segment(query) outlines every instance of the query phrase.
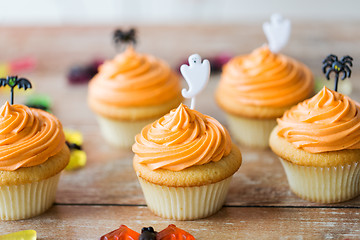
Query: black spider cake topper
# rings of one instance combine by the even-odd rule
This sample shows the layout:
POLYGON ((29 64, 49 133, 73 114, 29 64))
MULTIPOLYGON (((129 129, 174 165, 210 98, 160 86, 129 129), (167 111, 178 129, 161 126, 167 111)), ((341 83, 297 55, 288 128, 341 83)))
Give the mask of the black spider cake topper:
POLYGON ((323 63, 323 72, 328 80, 330 80, 330 73, 333 72, 335 73, 335 85, 334 90, 337 91, 338 85, 338 81, 340 73, 342 73, 343 74, 341 80, 343 80, 346 78, 350 78, 351 76, 351 70, 353 58, 349 56, 345 56, 339 61, 337 56, 332 54, 331 54, 325 58, 322 63, 323 63))
POLYGON ((11 89, 11 100, 10 104, 13 105, 14 103, 14 87, 17 86, 20 90, 20 88, 24 88, 24 90, 27 90, 28 88, 32 88, 30 81, 24 78, 19 78, 19 80, 17 76, 7 76, 7 78, 0 78, 0 87, 2 87, 8 85, 11 89))
POLYGON ((136 30, 133 28, 129 29, 131 30, 126 31, 119 29, 115 30, 113 37, 114 42, 117 49, 120 50, 120 47, 124 44, 130 44, 134 46, 136 43, 136 30))

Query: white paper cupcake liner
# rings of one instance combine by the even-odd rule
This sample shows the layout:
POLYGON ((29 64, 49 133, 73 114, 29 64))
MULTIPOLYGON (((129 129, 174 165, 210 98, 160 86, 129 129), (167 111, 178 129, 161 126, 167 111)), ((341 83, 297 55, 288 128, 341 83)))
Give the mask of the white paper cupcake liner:
POLYGON ((101 132, 105 140, 109 143, 114 146, 126 148, 130 148, 134 144, 135 140, 134 140, 136 135, 141 132, 142 128, 151 123, 158 119, 157 118, 153 118, 145 120, 137 121, 126 121, 116 120, 105 118, 101 116, 97 116, 98 121, 100 126, 101 132))
POLYGON ((207 217, 219 211, 224 203, 232 176, 216 183, 197 187, 170 187, 157 185, 149 182, 139 177, 139 181, 143 191, 147 205, 148 205, 149 209, 157 215, 165 218, 177 220, 193 220, 207 217))
POLYGON ((276 119, 262 119, 248 118, 236 116, 230 114, 226 114, 228 122, 231 135, 239 142, 245 145, 252 147, 258 147, 265 148, 269 146, 269 140, 270 134, 273 129, 276 125, 276 119))
POLYGON ((60 175, 60 172, 54 176, 50 178, 37 182, 29 183, 20 185, 0 186, 0 220, 16 220, 29 218, 33 217, 42 213, 51 207, 55 199, 55 196, 60 175))
POLYGON ((306 200, 322 203, 332 203, 341 202, 352 199, 360 194, 360 163, 355 163, 348 165, 332 167, 322 167, 300 166, 287 161, 280 158, 282 164, 285 170, 290 187, 293 192, 300 197, 306 200))

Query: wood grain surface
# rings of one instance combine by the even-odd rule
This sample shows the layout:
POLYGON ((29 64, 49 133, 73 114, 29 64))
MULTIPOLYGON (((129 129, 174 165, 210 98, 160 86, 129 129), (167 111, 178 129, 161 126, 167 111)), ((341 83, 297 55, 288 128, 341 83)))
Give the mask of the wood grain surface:
MULTIPOLYGON (((319 204, 308 202, 299 198, 290 191, 285 174, 278 159, 269 149, 259 150, 239 145, 243 156, 243 164, 240 169, 234 176, 224 208, 220 212, 209 218, 185 222, 162 219, 152 214, 147 208, 139 185, 132 167, 132 150, 114 148, 105 143, 101 136, 94 116, 86 105, 87 85, 69 85, 66 78, 69 67, 75 64, 84 64, 95 58, 112 58, 115 52, 110 40, 112 31, 117 26, 96 26, 78 27, 72 26, 50 27, 1 27, 0 50, 0 63, 26 56, 31 56, 37 58, 38 66, 34 71, 23 74, 33 82, 35 92, 50 95, 53 101, 53 112, 62 122, 65 128, 80 130, 84 136, 84 148, 88 156, 88 162, 85 168, 74 171, 64 172, 60 181, 55 206, 41 216, 26 220, 0 222, 0 234, 19 230, 32 229, 38 231, 38 239, 96 239, 123 224, 139 232, 141 227, 151 225, 158 231, 173 223, 194 235, 198 239, 360 239, 360 197, 343 203, 333 204, 319 204)), ((138 28, 139 38, 138 51, 152 54, 164 59, 175 69, 190 54, 196 52, 207 58, 226 51, 234 55, 247 53, 266 42, 260 23, 251 25, 201 26, 142 26, 138 28)), ((360 34, 359 23, 298 23, 294 22, 290 41, 283 51, 287 55, 294 57, 308 65, 316 76, 322 77, 321 62, 326 55, 333 53, 340 56, 348 54, 354 57, 354 66, 351 80, 352 88, 351 97, 360 102, 360 34)), ((214 117, 226 126, 224 114, 214 102, 213 95, 219 78, 219 74, 213 74, 207 88, 198 98, 197 110, 214 117)), ((20 92, 15 96, 15 102, 22 103, 27 95, 20 92)), ((0 91, 1 103, 9 98, 8 93, 0 91)))
POLYGON ((231 207, 225 207, 216 214, 208 218, 194 221, 171 221, 155 216, 145 207, 123 206, 95 206, 73 205, 56 205, 44 214, 38 217, 26 220, 2 222, 0 228, 13 231, 32 228, 37 230, 39 239, 97 239, 101 236, 117 228, 122 224, 126 224, 130 228, 138 232, 145 226, 152 226, 159 231, 171 224, 175 224, 179 227, 193 234, 196 239, 316 239, 358 239, 360 232, 359 223, 353 220, 359 217, 359 212, 349 208, 342 209, 332 208, 297 208, 231 207))

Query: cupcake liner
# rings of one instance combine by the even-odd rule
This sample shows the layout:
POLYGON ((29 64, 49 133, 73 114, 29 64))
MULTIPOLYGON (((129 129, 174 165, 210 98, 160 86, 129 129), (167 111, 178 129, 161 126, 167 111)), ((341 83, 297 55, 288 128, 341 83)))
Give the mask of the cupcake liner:
POLYGON ((0 186, 0 220, 16 220, 30 218, 40 214, 44 212, 51 207, 55 200, 55 196, 60 175, 60 172, 54 176, 44 180, 37 182, 30 183, 18 185, 0 186))
POLYGON ((213 184, 194 187, 171 187, 163 186, 151 183, 139 177, 138 178, 144 194, 146 202, 150 210, 160 217, 177 220, 193 220, 207 217, 219 211, 224 203, 232 176, 213 184))
POLYGON ((140 133, 143 127, 157 120, 157 118, 153 118, 145 120, 137 121, 130 121, 114 120, 109 118, 105 118, 101 116, 97 116, 98 121, 100 126, 101 132, 106 141, 112 145, 119 147, 130 148, 134 143, 136 134, 140 133))
POLYGON ((245 145, 252 147, 258 147, 265 148, 269 146, 269 140, 270 134, 273 129, 276 125, 276 119, 260 119, 250 118, 235 116, 230 114, 226 114, 227 116, 230 132, 233 137, 239 142, 245 145))
POLYGON ((356 162, 349 165, 329 167, 321 167, 303 166, 297 165, 280 158, 282 164, 285 170, 290 187, 293 192, 300 197, 306 200, 322 203, 333 203, 346 201, 352 199, 360 194, 360 164, 356 162))

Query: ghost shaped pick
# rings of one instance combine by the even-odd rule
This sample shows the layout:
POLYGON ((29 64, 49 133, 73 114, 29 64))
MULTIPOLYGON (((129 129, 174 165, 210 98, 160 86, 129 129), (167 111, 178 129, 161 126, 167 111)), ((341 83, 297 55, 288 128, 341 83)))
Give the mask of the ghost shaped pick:
POLYGON ((196 96, 204 89, 208 82, 210 74, 210 62, 206 59, 202 60, 199 54, 192 54, 188 59, 189 65, 183 64, 180 68, 181 73, 189 86, 188 90, 182 88, 182 95, 186 98, 191 98, 191 109, 194 109, 195 106, 196 96))
POLYGON ((274 53, 278 53, 287 43, 290 35, 291 29, 291 24, 289 20, 288 19, 284 19, 281 15, 277 14, 272 14, 270 23, 266 21, 263 25, 263 30, 268 40, 268 43, 270 51, 274 53))

